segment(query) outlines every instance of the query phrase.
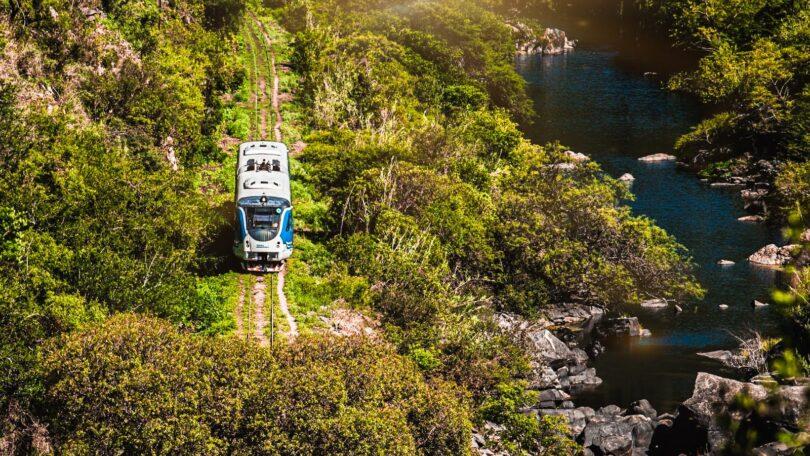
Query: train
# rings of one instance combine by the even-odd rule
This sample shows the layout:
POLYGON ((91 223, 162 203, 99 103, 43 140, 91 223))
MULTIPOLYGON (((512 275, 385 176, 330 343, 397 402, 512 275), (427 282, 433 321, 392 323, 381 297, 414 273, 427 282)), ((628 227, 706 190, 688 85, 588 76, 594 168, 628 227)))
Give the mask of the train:
POLYGON ((235 205, 235 233, 233 249, 235 256, 239 259, 244 270, 252 272, 279 272, 293 252, 293 210, 291 198, 288 149, 284 143, 268 141, 243 142, 239 147, 236 174, 235 205))

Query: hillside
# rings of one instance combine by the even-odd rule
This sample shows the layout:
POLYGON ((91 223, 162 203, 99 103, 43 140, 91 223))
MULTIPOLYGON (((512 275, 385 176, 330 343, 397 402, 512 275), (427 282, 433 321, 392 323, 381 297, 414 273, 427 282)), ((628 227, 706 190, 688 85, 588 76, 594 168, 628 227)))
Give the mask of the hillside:
POLYGON ((263 3, 234 0, 46 2, 9 2, 2 7, 0 78, 0 328, 0 454, 471 454, 474 436, 487 451, 515 454, 578 454, 581 450, 565 417, 522 413, 541 402, 540 384, 553 363, 531 351, 517 328, 503 321, 550 322, 561 313, 620 311, 653 298, 684 303, 703 294, 686 249, 648 218, 634 215, 624 203, 633 198, 626 186, 557 143, 532 144, 516 124, 532 117, 524 81, 513 69, 516 33, 503 14, 508 5, 484 1, 269 0, 263 3), (252 275, 239 271, 231 257, 235 151, 238 142, 263 138, 281 140, 290 145, 297 249, 281 275, 252 275))

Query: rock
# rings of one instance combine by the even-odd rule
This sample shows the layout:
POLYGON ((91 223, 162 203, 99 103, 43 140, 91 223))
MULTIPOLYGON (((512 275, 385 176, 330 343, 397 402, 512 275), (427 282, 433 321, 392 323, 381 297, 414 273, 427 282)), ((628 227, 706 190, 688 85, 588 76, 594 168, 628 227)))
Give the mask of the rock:
POLYGON ((719 361, 724 364, 727 364, 733 360, 735 356, 731 351, 727 350, 714 350, 716 351, 704 352, 700 352, 696 355, 719 361))
POLYGON ((735 262, 730 260, 722 259, 718 261, 717 264, 721 266, 730 266, 735 264, 735 262))
POLYGON ((643 329, 642 329, 640 334, 638 335, 641 337, 651 337, 652 335, 651 330, 645 328, 643 329))
POLYGON ((618 317, 620 318, 609 319, 600 329, 603 331, 619 334, 626 334, 630 336, 637 336, 641 335, 642 329, 637 317, 618 317))
POLYGON ((575 40, 569 40, 564 31, 552 28, 547 28, 538 36, 531 27, 521 22, 506 23, 512 30, 514 34, 516 43, 516 52, 519 54, 535 54, 552 55, 559 54, 573 50, 576 44, 575 40))
POLYGON ((561 54, 573 50, 577 42, 568 39, 565 32, 559 29, 553 28, 546 28, 540 38, 540 41, 543 43, 542 50, 543 55, 552 55, 561 54))
POLYGON ((810 229, 805 229, 800 236, 800 240, 803 242, 808 243, 810 243, 810 229))
POLYGON ((639 161, 646 162, 654 162, 673 161, 677 158, 673 155, 662 153, 655 154, 644 156, 638 159, 639 161))
POLYGON ((726 304, 722 304, 718 305, 718 307, 720 310, 725 310, 729 308, 730 307, 726 304))
POLYGON ((758 215, 747 215, 745 216, 740 217, 736 220, 743 222, 756 223, 762 222, 764 220, 762 216, 758 215))
POLYGON ((566 150, 563 154, 572 161, 575 162, 579 163, 589 161, 590 157, 587 155, 569 150, 566 150))
POLYGON ((763 374, 759 374, 751 378, 750 382, 755 384, 764 386, 769 387, 777 386, 778 384, 777 382, 770 373, 765 373, 763 374))
POLYGON ((751 202, 760 200, 766 196, 769 193, 767 189, 745 189, 740 191, 740 195, 743 200, 751 202))
POLYGON ((596 413, 597 415, 608 416, 617 416, 623 413, 623 411, 618 405, 612 404, 605 406, 601 407, 596 413))
MULTIPOLYGON (((711 452, 718 452, 723 449, 729 438, 724 427, 718 424, 717 417, 730 413, 732 417, 739 420, 744 418, 740 411, 728 407, 735 402, 737 395, 744 392, 755 401, 764 401, 768 395, 768 389, 761 385, 733 380, 702 372, 697 377, 692 397, 683 403, 683 407, 700 428, 705 430, 707 443, 711 452)), ((774 393, 779 407, 772 410, 767 419, 775 426, 797 431, 801 428, 802 416, 808 406, 808 388, 804 386, 781 386, 774 393)), ((677 420, 681 419, 680 412, 677 420)))
POLYGON ((641 307, 652 309, 659 309, 664 308, 668 306, 668 302, 664 299, 657 298, 653 299, 646 300, 641 302, 641 307))
POLYGON ((786 444, 781 442, 772 442, 758 447, 757 447, 752 450, 752 455, 757 456, 777 456, 788 455, 793 454, 793 450, 786 444))
POLYGON ((732 182, 712 182, 711 184, 710 182, 710 187, 717 188, 725 188, 734 187, 738 188, 742 186, 743 184, 732 182))
POLYGON ((563 402, 571 399, 571 396, 563 391, 556 389, 548 389, 540 392, 539 396, 539 400, 542 401, 563 402))
POLYGON ((544 389, 562 387, 558 377, 552 368, 546 365, 540 365, 542 366, 537 366, 532 370, 532 374, 530 378, 528 388, 533 389, 541 390, 544 389))
POLYGON ((579 435, 585 427, 588 421, 595 417, 594 409, 587 407, 579 407, 574 409, 538 409, 537 413, 542 416, 565 416, 568 420, 573 437, 579 435))
POLYGON ((764 400, 767 395, 766 390, 762 386, 744 383, 702 372, 697 375, 692 397, 686 400, 683 404, 694 416, 698 424, 706 430, 708 444, 713 452, 719 452, 725 446, 727 439, 725 432, 714 418, 727 411, 728 407, 739 393, 745 392, 756 401, 764 400))
POLYGON ((604 313, 603 309, 593 306, 585 306, 578 304, 567 303, 554 306, 544 311, 544 317, 557 326, 567 326, 584 327, 591 321, 600 319, 604 313))
POLYGON ((651 419, 643 415, 632 415, 623 417, 599 415, 589 421, 583 431, 581 438, 583 447, 590 449, 595 454, 629 455, 638 452, 643 453, 649 446, 653 435, 654 425, 651 419))
POLYGON ((636 179, 635 178, 632 174, 628 173, 625 173, 619 177, 618 180, 624 182, 632 182, 636 179))
POLYGON ((683 310, 680 306, 676 304, 673 309, 674 309, 675 313, 681 313, 683 310))
POLYGON ((627 412, 628 415, 643 415, 649 418, 654 421, 657 420, 657 412, 652 406, 646 398, 630 403, 630 407, 627 412))
POLYGON ((769 244, 748 257, 750 263, 767 266, 784 266, 793 259, 793 251, 799 246, 791 245, 780 247, 774 244, 769 244))
POLYGON ((538 331, 530 331, 525 334, 530 343, 531 354, 537 356, 550 364, 556 361, 564 361, 572 358, 573 354, 566 344, 559 339, 550 331, 546 329, 542 329, 538 331))
POLYGON ((757 308, 766 307, 770 304, 756 300, 753 300, 751 304, 753 306, 751 307, 757 308))

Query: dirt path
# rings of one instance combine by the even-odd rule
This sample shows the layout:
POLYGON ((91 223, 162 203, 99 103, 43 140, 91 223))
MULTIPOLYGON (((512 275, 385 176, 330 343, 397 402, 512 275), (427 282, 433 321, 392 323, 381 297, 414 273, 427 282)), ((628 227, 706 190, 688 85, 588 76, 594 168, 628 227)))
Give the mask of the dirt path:
POLYGON ((282 141, 282 137, 281 128, 283 124, 283 118, 280 109, 279 91, 280 81, 276 59, 276 54, 274 49, 272 40, 267 32, 265 25, 257 19, 255 20, 264 39, 266 47, 270 54, 270 68, 273 79, 273 86, 271 94, 271 104, 275 119, 273 129, 274 139, 277 141, 282 141))
POLYGON ((253 337, 261 346, 269 346, 269 340, 266 331, 268 324, 267 318, 265 314, 266 288, 265 277, 261 276, 258 276, 255 282, 252 290, 254 307, 254 326, 253 337))
POLYGON ((278 273, 277 294, 281 311, 287 321, 289 329, 287 335, 289 339, 293 339, 298 336, 299 332, 298 331, 297 323, 289 310, 288 304, 284 292, 284 287, 286 271, 286 266, 278 273))
MULTIPOLYGON (((273 78, 273 83, 271 95, 271 103, 275 119, 273 129, 274 139, 277 141, 282 141, 282 135, 281 128, 283 124, 283 119, 280 109, 280 101, 279 92, 280 80, 277 67, 276 56, 272 41, 263 23, 257 19, 253 19, 255 20, 264 39, 266 48, 270 53, 270 67, 273 78)), ((286 266, 278 273, 277 294, 280 309, 282 313, 287 321, 289 329, 287 335, 288 339, 294 339, 299 335, 297 324, 289 309, 286 297, 284 293, 284 287, 286 270, 286 266)))
POLYGON ((259 133, 259 138, 262 139, 266 138, 267 126, 267 112, 265 108, 267 95, 266 88, 266 81, 261 75, 258 83, 259 89, 259 100, 260 98, 259 106, 261 106, 260 110, 259 133))

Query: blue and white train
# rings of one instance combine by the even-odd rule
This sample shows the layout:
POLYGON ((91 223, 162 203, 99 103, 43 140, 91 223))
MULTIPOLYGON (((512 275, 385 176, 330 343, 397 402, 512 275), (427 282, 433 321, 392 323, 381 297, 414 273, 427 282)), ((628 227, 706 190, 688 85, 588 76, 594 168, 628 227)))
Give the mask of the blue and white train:
POLYGON ((240 145, 237 165, 235 201, 236 209, 236 225, 233 251, 241 261, 244 269, 255 272, 278 272, 293 252, 293 212, 291 198, 289 170, 288 149, 283 143, 266 141, 245 142, 240 145))

